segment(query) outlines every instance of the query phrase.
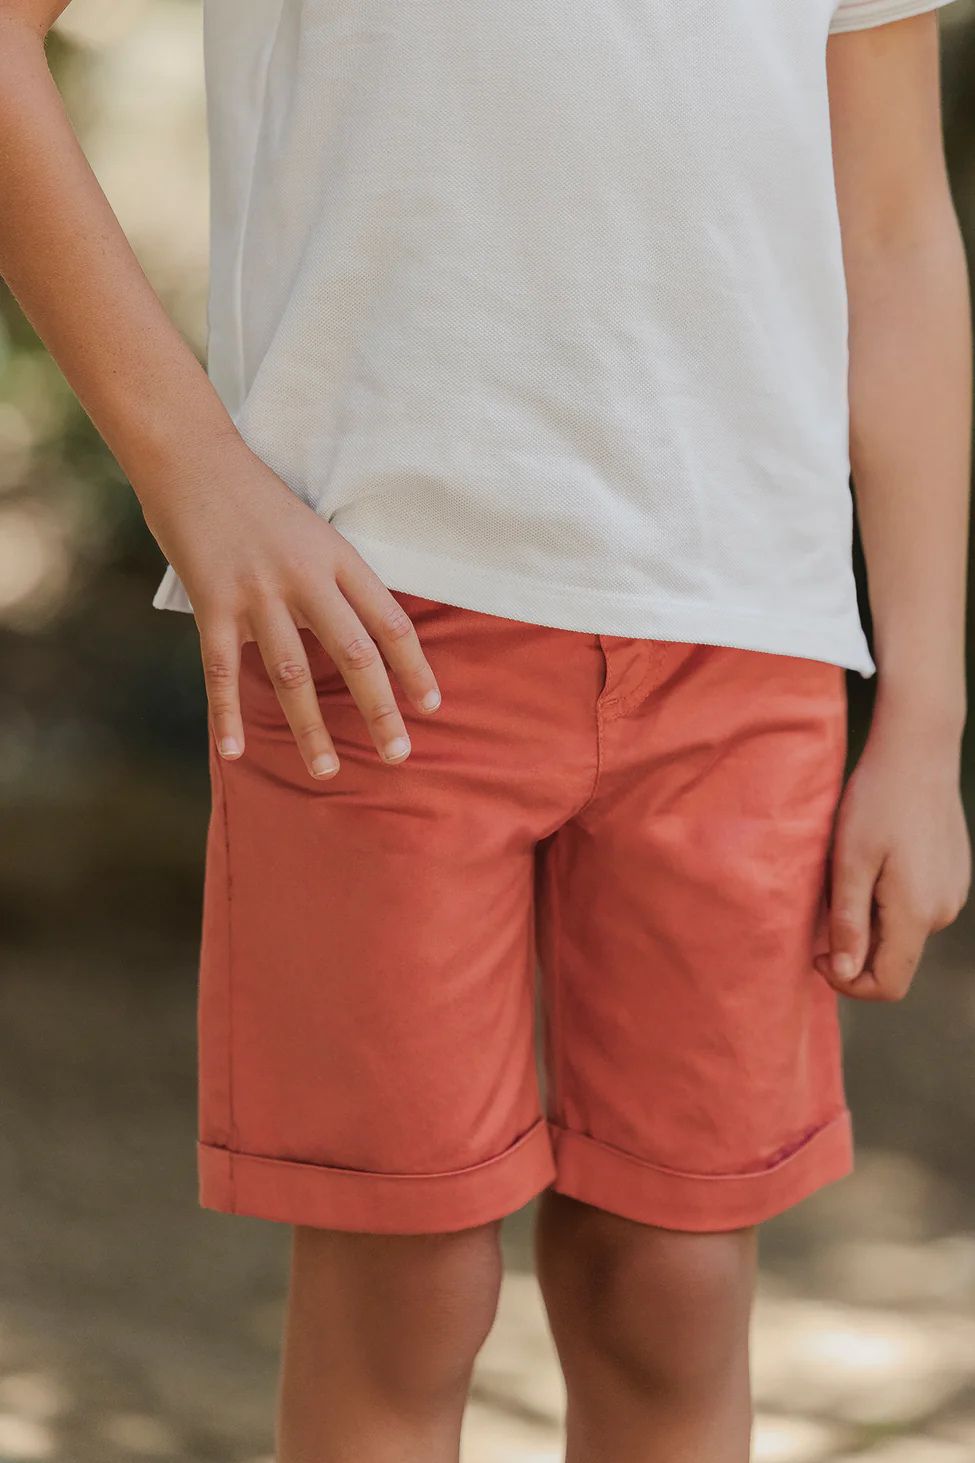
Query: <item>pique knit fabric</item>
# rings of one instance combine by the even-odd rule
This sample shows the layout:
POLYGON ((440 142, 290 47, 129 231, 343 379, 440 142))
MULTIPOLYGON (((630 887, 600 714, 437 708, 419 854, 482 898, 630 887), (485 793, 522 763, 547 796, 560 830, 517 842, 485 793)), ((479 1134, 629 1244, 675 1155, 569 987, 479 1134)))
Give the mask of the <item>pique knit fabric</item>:
MULTIPOLYGON (((205 24, 212 176, 212 268, 209 307, 209 372, 247 443, 301 498, 334 524, 392 589, 487 613, 576 631, 722 645, 824 660, 870 674, 874 667, 860 623, 851 560, 847 377, 847 309, 832 165, 824 57, 827 34, 935 8, 937 0, 692 0, 238 0, 206 0, 205 24)), ((171 567, 154 597, 157 607, 191 609, 171 567)))

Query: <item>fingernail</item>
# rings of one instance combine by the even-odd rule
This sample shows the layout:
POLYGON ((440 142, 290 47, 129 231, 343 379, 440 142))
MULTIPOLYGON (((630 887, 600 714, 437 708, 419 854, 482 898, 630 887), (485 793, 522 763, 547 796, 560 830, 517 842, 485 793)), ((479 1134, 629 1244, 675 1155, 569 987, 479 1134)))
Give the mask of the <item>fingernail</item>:
POLYGON ((387 744, 384 751, 384 756, 387 761, 392 762, 401 760, 407 756, 411 749, 409 740, 404 737, 399 737, 387 744))
POLYGON ((839 980, 850 981, 856 976, 856 967, 853 957, 846 953, 837 953, 832 956, 832 967, 833 973, 839 980))
POLYGON ((232 759, 238 757, 241 752, 241 747, 237 740, 233 738, 225 738, 220 741, 219 748, 220 752, 223 757, 232 759))
POLYGON ((421 701, 421 708, 425 711, 434 711, 440 707, 442 700, 441 694, 439 690, 433 689, 424 695, 421 701))
POLYGON ((337 772, 339 768, 339 764, 337 760, 327 755, 321 755, 313 759, 312 766, 312 771, 315 777, 328 777, 337 772))

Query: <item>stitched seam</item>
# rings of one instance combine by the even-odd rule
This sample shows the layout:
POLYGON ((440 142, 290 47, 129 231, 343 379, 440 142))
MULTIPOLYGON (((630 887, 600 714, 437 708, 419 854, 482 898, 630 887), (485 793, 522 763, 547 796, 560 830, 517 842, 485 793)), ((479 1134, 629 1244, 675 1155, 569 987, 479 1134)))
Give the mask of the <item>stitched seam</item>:
MULTIPOLYGON (((584 810, 590 805, 596 795, 600 781, 603 764, 603 748, 601 728, 601 705, 614 706, 617 698, 611 695, 604 703, 600 692, 594 704, 595 740, 595 752, 593 776, 589 791, 564 817, 553 831, 556 835, 560 829, 570 823, 584 810)), ((602 651, 605 661, 605 650, 602 651)), ((598 642, 601 637, 596 637, 598 642)))
POLYGON ((646 671, 638 684, 628 695, 617 697, 618 706, 612 719, 618 719, 628 714, 644 697, 649 690, 664 662, 665 656, 665 644, 661 641, 648 640, 644 642, 648 647, 646 671))
MULTIPOLYGON (((230 819, 225 771, 220 754, 216 752, 217 763, 223 809, 226 921, 225 962, 226 1058, 227 1084, 227 1122, 232 1148, 238 1151, 240 1146, 235 1116, 234 1093, 234 1056, 233 943, 233 922, 232 917, 233 879, 231 860, 230 819)), ((236 1175, 232 1160, 229 1165, 229 1183, 231 1207, 236 1212, 236 1175)))
POLYGON ((563 1019, 561 890, 558 871, 561 860, 557 840, 551 848, 551 860, 547 880, 550 905, 549 915, 552 934, 550 942, 552 965, 549 977, 549 1009, 547 1017, 550 1028, 550 1061, 551 1105, 559 1124, 565 1125, 567 1118, 564 1105, 566 1083, 564 1062, 563 1019))
MULTIPOLYGON (((605 763, 605 720, 610 718, 604 718, 604 708, 597 703, 596 710, 596 766, 593 786, 589 797, 583 807, 589 806, 594 800, 597 794, 601 781, 605 763)), ((582 807, 578 811, 583 811, 582 807)))
POLYGON ((800 1136, 781 1148, 761 1167, 742 1171, 716 1172, 680 1170, 631 1152, 605 1140, 561 1124, 562 1131, 569 1140, 597 1148, 610 1157, 669 1179, 699 1183, 720 1183, 760 1180, 786 1169, 793 1161, 802 1157, 817 1141, 833 1132, 841 1133, 850 1121, 850 1109, 842 1103, 830 1117, 803 1132, 800 1136))
MULTIPOLYGON (((567 1085, 563 1017, 561 882, 558 876, 561 863, 561 846, 557 830, 550 851, 550 865, 546 872, 546 891, 549 901, 551 968, 548 978, 546 1021, 550 1035, 550 1070, 548 1074, 552 1107, 557 1115, 555 1122, 565 1127, 566 1117, 564 1104, 567 1085)), ((604 759, 602 697, 601 691, 594 704, 595 762, 592 784, 588 794, 568 816, 562 826, 569 824, 595 799, 600 782, 604 759)), ((602 637, 596 637, 605 666, 608 681, 608 662, 602 637)), ((616 697, 611 697, 608 704, 614 704, 616 697)))
MULTIPOLYGON (((595 798, 601 781, 605 756, 604 733, 604 709, 617 705, 618 697, 614 695, 604 699, 605 684, 603 690, 597 698, 595 704, 595 734, 596 752, 593 782, 588 796, 572 814, 573 818, 591 804, 595 798)), ((609 661, 601 635, 598 639, 605 666, 606 681, 608 685, 609 673, 609 661)))
POLYGON ((237 1148, 229 1149, 222 1145, 201 1142, 198 1146, 202 1150, 249 1162, 290 1167, 323 1172, 332 1176, 354 1179, 415 1182, 447 1180, 463 1178, 506 1165, 510 1159, 528 1150, 551 1128, 552 1124, 545 1116, 538 1116, 523 1133, 505 1148, 487 1158, 459 1169, 415 1172, 403 1171, 379 1171, 367 1169, 347 1168, 314 1160, 245 1151, 237 1148))

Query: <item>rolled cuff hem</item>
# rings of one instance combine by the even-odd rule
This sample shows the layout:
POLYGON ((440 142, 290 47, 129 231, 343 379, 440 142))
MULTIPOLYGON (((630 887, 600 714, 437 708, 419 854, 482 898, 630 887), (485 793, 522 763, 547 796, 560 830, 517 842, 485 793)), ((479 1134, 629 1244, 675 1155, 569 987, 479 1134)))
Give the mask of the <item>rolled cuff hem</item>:
POLYGON ((450 1232, 480 1226, 515 1212, 553 1182, 555 1171, 547 1125, 540 1120, 508 1149, 486 1161, 461 1170, 430 1174, 380 1174, 253 1155, 202 1143, 198 1145, 199 1198, 204 1208, 308 1227, 372 1233, 409 1234, 450 1232))
POLYGON ((770 1167, 743 1175, 694 1175, 659 1167, 584 1135, 554 1126, 550 1129, 555 1147, 557 1174, 555 1191, 637 1222, 679 1231, 712 1232, 750 1227, 788 1209, 821 1188, 851 1173, 853 1166, 852 1125, 847 1110, 806 1138, 802 1144, 770 1167))

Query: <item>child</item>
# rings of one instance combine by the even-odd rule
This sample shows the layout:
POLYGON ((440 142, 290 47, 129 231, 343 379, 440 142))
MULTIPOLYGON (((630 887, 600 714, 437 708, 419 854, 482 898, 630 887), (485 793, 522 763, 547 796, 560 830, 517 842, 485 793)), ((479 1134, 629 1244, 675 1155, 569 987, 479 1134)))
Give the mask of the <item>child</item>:
POLYGON ((470 1371, 497 1302, 499 1219, 539 1194, 538 1271, 567 1382, 569 1463, 739 1463, 749 1455, 748 1334, 756 1225, 848 1170, 852 1156, 837 1042, 836 991, 869 1000, 903 996, 929 931, 953 919, 968 887, 968 849, 958 790, 970 384, 965 269, 941 155, 934 0, 206 0, 213 184, 209 381, 154 299, 71 135, 44 62, 43 38, 65 0, 0 0, 0 266, 129 476, 170 565, 156 603, 196 612, 213 726, 213 781, 201 990, 201 1185, 204 1204, 295 1226, 278 1463, 455 1463, 470 1371), (851 573, 851 459, 869 571, 879 688, 869 742, 837 809, 845 756, 844 669, 872 673, 851 573), (531 1027, 536 930, 544 984, 546 1094, 537 1091, 531 1027))

